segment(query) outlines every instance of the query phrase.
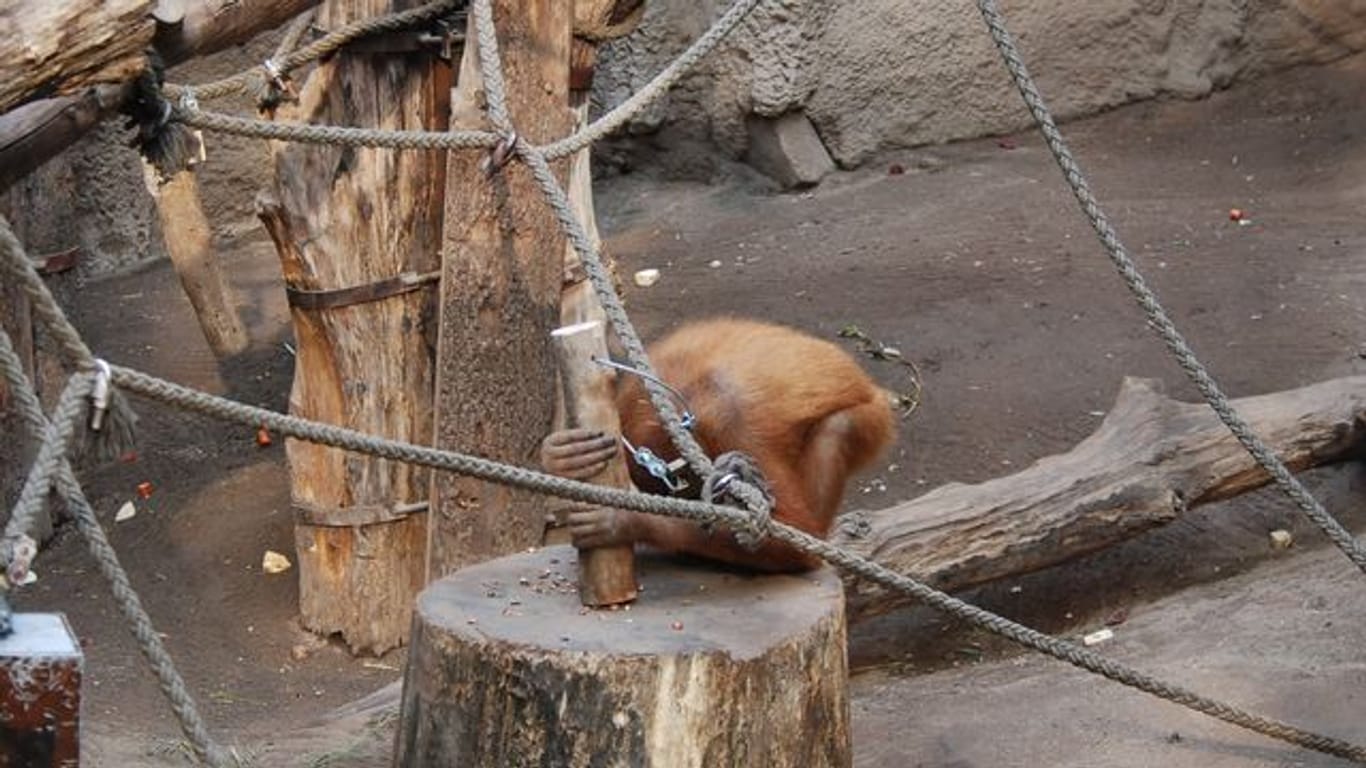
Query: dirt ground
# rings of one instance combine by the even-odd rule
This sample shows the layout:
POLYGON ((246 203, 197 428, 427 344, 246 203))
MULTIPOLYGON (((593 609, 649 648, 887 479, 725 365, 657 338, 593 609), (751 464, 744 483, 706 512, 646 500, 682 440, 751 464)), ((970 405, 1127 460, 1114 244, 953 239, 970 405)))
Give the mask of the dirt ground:
MULTIPOLYGON (((1162 379, 1174 397, 1196 399, 1107 262, 1039 139, 1024 135, 888 153, 862 169, 836 174, 811 191, 782 194, 743 168, 701 160, 708 182, 661 180, 641 148, 616 154, 598 188, 599 222, 625 273, 654 266, 664 277, 650 289, 629 288, 628 303, 647 339, 690 317, 732 312, 785 322, 829 338, 849 324, 900 350, 923 372, 924 398, 885 463, 849 491, 850 508, 880 508, 951 481, 974 482, 1017 471, 1040 457, 1067 450, 1096 428, 1126 374, 1162 379)), ((1366 57, 1328 67, 1293 71, 1197 102, 1147 102, 1065 127, 1084 168, 1147 278, 1228 394, 1242 397, 1366 371, 1366 181, 1366 57), (1234 207, 1246 210, 1250 225, 1229 221, 1234 207)), ((386 695, 354 703, 399 678, 404 652, 360 660, 297 629, 295 575, 261 573, 263 551, 293 552, 283 449, 257 447, 251 432, 138 404, 142 420, 138 459, 87 473, 89 493, 216 735, 269 765, 375 765, 386 755, 386 695), (114 513, 144 480, 156 486, 133 519, 114 525, 114 513)), ((1359 713, 1362 666, 1354 654, 1366 634, 1359 576, 1283 498, 1267 491, 1194 512, 1178 523, 1097 555, 971 593, 973 599, 1050 632, 1076 634, 1123 608, 1132 616, 1110 647, 1126 661, 1195 688, 1344 738, 1366 740, 1359 713), (1293 531, 1297 547, 1272 554, 1265 534, 1276 527, 1293 531)), ((860 766, 1085 765, 1329 765, 1333 761, 1240 732, 1031 655, 914 608, 851 629, 856 764, 860 766)), ((114 361, 271 408, 285 409, 292 366, 287 319, 273 251, 260 233, 244 225, 225 254, 256 343, 247 354, 221 364, 210 356, 167 264, 88 285, 74 317, 94 348, 114 361)), ((184 758, 176 726, 77 537, 65 531, 39 561, 40 581, 19 599, 19 609, 67 611, 88 653, 85 748, 89 766, 180 764, 184 758)), ((1357 529, 1366 524, 1366 471, 1356 464, 1316 470, 1307 479, 1329 508, 1357 529)), ((866 366, 888 387, 905 388, 907 368, 869 359, 866 366)))

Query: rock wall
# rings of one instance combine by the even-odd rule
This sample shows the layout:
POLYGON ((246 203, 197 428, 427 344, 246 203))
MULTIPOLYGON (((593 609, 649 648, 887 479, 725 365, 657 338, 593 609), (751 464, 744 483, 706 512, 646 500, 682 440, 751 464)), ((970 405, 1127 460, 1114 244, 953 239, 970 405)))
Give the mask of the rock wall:
MULTIPOLYGON (((771 0, 762 4, 704 66, 630 128, 637 134, 667 129, 680 137, 710 141, 737 158, 745 155, 752 135, 746 119, 804 111, 835 161, 852 167, 880 148, 917 145, 1018 130, 1028 120, 973 3, 962 0, 771 0)), ((1065 119, 1164 94, 1195 98, 1236 81, 1297 64, 1326 62, 1366 48, 1366 0, 1002 0, 1002 6, 1034 77, 1057 114, 1065 119)), ((659 70, 724 11, 728 3, 650 0, 640 30, 604 50, 595 86, 596 103, 610 108, 659 70)))
POLYGON ((114 272, 166 256, 160 231, 143 175, 142 164, 137 152, 128 146, 129 134, 118 120, 107 120, 60 155, 45 163, 0 196, 0 213, 4 213, 27 250, 34 258, 76 247, 82 251, 74 275, 80 280, 114 272))

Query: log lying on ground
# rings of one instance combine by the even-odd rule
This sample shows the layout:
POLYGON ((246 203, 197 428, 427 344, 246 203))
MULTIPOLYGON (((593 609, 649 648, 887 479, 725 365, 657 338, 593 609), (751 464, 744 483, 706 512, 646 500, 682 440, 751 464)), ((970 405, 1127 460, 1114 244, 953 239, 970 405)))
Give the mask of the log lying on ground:
MULTIPOLYGON (((896 571, 912 575, 944 590, 955 590, 1047 567, 1103 548, 1175 519, 1190 507, 1231 497, 1267 484, 1269 478, 1206 404, 1180 403, 1162 395, 1158 381, 1127 378, 1113 408, 1096 432, 1068 453, 1044 458, 1022 472, 976 485, 949 484, 906 503, 877 511, 848 515, 834 540, 896 571)), ((1298 471, 1351 457, 1361 449, 1366 411, 1366 376, 1336 379, 1295 390, 1235 400, 1235 407, 1291 471, 1298 471)), ((851 620, 884 613, 906 600, 875 585, 851 578, 846 582, 851 620)))

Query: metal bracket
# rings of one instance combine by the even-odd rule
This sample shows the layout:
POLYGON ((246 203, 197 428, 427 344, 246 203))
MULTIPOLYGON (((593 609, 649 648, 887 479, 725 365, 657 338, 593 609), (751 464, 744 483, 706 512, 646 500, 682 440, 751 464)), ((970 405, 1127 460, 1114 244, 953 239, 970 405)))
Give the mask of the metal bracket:
POLYGON ((332 309, 380 300, 414 291, 428 284, 439 282, 440 270, 421 274, 410 272, 368 284, 329 290, 311 290, 286 287, 287 300, 291 307, 310 310, 332 309))
POLYGON ((351 41, 346 47, 347 52, 380 54, 399 53, 433 52, 443 60, 451 61, 458 46, 464 47, 465 37, 466 16, 462 13, 445 19, 437 19, 429 29, 409 29, 371 35, 351 41))

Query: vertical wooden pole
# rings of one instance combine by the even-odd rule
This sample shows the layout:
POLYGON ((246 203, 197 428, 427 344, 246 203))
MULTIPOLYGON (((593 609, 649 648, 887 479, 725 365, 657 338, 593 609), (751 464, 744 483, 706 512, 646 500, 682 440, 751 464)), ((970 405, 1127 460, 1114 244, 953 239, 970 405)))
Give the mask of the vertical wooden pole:
MULTIPOLYGON (((535 466, 540 442, 552 425, 556 373, 548 335, 558 324, 564 238, 527 168, 515 161, 490 176, 481 168, 484 153, 452 152, 449 156, 437 362, 436 445, 525 466, 535 466)), ((571 126, 567 97, 570 5, 562 0, 494 0, 493 7, 512 121, 523 140, 541 143, 563 136, 571 126)), ((546 505, 544 497, 464 477, 436 475, 428 547, 428 580, 433 580, 469 564, 542 543, 546 505)), ((452 107, 452 128, 488 128, 475 33, 470 28, 452 107)))
MULTIPOLYGON (((427 282, 401 292, 376 290, 393 279, 434 273, 439 267, 446 160, 445 153, 295 144, 276 146, 276 197, 262 196, 257 209, 277 245, 291 302, 297 357, 290 409, 295 414, 418 444, 431 441, 435 286, 427 282)), ((415 593, 422 587, 429 473, 421 468, 289 439, 286 444, 295 509, 302 623, 314 632, 339 633, 353 650, 381 653, 406 639, 415 593)), ((370 48, 364 52, 344 50, 320 63, 300 90, 299 105, 280 108, 281 118, 386 129, 444 130, 448 124, 452 68, 433 53, 370 48)), ((329 29, 417 4, 406 0, 330 0, 319 7, 315 23, 329 29)))
POLYGON ((248 344, 248 337, 240 319, 229 285, 224 276, 212 248, 210 225, 202 209, 195 170, 191 167, 177 173, 164 183, 149 182, 148 187, 154 199, 168 253, 183 288, 190 301, 206 340, 216 356, 223 357, 243 352, 248 344))
MULTIPOLYGON (((562 385, 566 427, 595 429, 611 434, 620 434, 620 422, 614 398, 616 374, 613 370, 593 361, 607 357, 605 328, 598 320, 559 328, 552 333, 562 385)), ((581 603, 594 607, 627 603, 637 595, 633 547, 623 546, 579 550, 579 582, 581 603)), ((619 488, 632 488, 629 470, 619 453, 592 482, 619 488)))
MULTIPOLYGON (((565 326, 595 320, 605 320, 605 316, 591 284, 587 279, 578 253, 571 243, 566 242, 564 265, 564 277, 560 320, 565 326)), ((591 150, 590 146, 582 149, 571 157, 566 191, 571 205, 589 240, 595 248, 600 248, 601 239, 597 228, 592 191, 591 150)), ((576 37, 572 42, 570 61, 571 90, 569 103, 573 114, 575 130, 587 124, 591 92, 591 75, 596 56, 596 46, 576 37)))

